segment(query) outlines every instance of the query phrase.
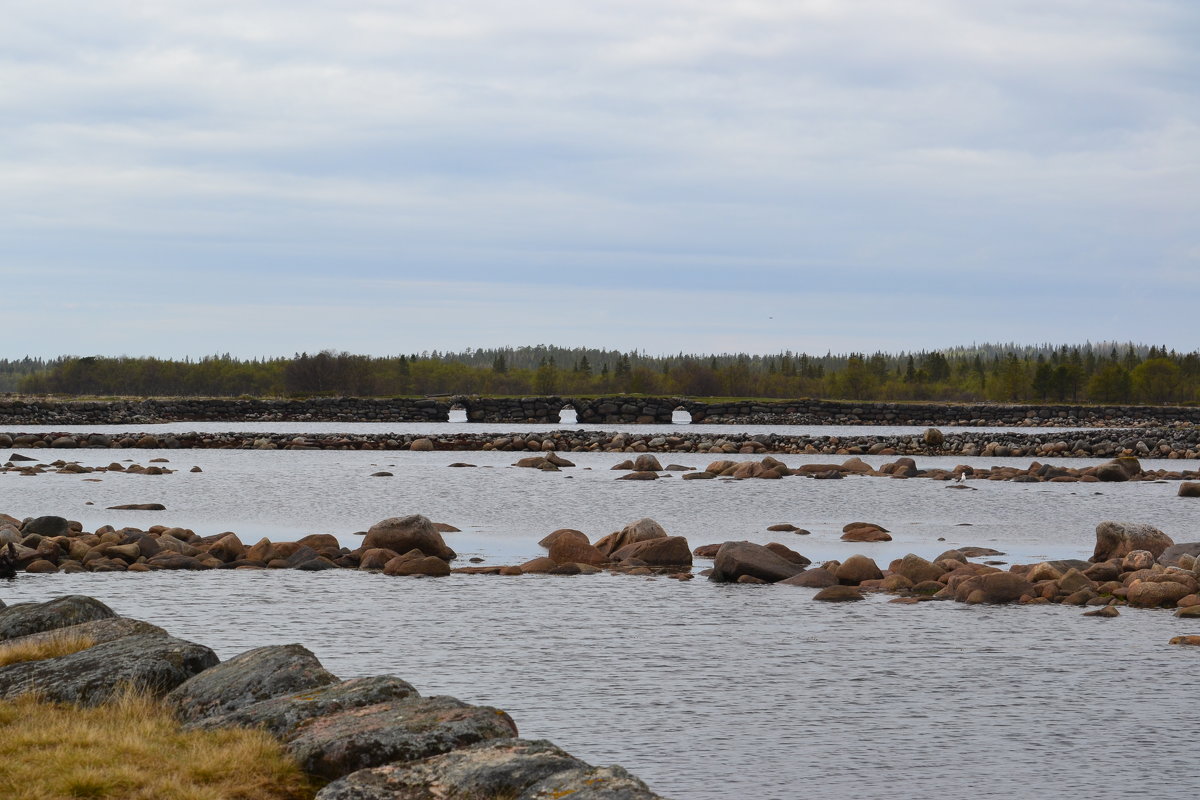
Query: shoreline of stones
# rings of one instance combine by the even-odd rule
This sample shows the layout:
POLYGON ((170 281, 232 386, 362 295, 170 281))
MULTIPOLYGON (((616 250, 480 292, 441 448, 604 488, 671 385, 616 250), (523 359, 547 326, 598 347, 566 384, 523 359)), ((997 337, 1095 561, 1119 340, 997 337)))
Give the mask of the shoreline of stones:
POLYGON ((841 425, 1127 427, 1200 423, 1200 406, 1145 406, 1048 403, 1031 404, 855 401, 810 399, 708 400, 683 397, 621 395, 582 397, 555 395, 516 397, 483 397, 475 395, 445 395, 424 397, 196 398, 123 398, 107 400, 67 400, 48 397, 0 397, 0 425, 146 424, 197 420, 299 422, 446 422, 452 410, 461 410, 469 422, 487 424, 557 424, 563 411, 574 411, 578 422, 590 424, 672 424, 676 410, 686 411, 696 424, 841 425))
POLYGON ((431 451, 665 452, 731 454, 763 453, 825 455, 899 455, 912 456, 1108 458, 1127 455, 1149 458, 1200 459, 1200 427, 1096 428, 1065 432, 944 432, 933 427, 920 434, 881 436, 853 436, 726 433, 639 433, 569 430, 525 434, 476 432, 433 436, 428 434, 264 433, 242 432, 157 434, 141 432, 117 434, 91 433, 0 433, 0 448, 33 449, 196 449, 431 451))
POLYGON ((494 707, 468 704, 450 696, 423 697, 412 684, 391 674, 343 680, 324 669, 314 654, 298 643, 254 648, 222 662, 209 647, 173 637, 156 625, 119 615, 95 598, 74 594, 42 603, 0 604, 0 646, 40 643, 60 637, 87 639, 92 645, 75 653, 0 667, 0 697, 8 699, 35 692, 44 701, 96 706, 117 698, 126 686, 146 692, 170 709, 185 729, 257 728, 273 736, 314 781, 324 784, 315 800, 434 800, 447 797, 499 797, 534 800, 572 796, 609 800, 662 800, 622 766, 594 767, 545 740, 522 739, 510 715, 494 707))
MULTIPOLYGON (((690 580, 699 575, 718 583, 759 584, 775 583, 819 589, 814 601, 862 600, 864 591, 894 593, 896 603, 949 600, 967 603, 1055 603, 1096 606, 1102 615, 1115 616, 1117 606, 1178 608, 1180 616, 1200 616, 1200 543, 1177 544, 1167 534, 1146 524, 1106 521, 1096 527, 1096 547, 1089 561, 1070 559, 998 568, 997 562, 975 563, 968 559, 1004 555, 987 547, 949 550, 929 560, 911 553, 882 567, 862 553, 812 567, 812 561, 784 544, 729 541, 691 548, 685 537, 669 535, 655 520, 643 518, 592 543, 582 531, 557 529, 539 542, 548 553, 519 565, 450 567, 457 556, 440 534, 457 529, 417 515, 383 520, 366 532, 360 548, 342 548, 331 534, 311 534, 293 542, 272 542, 265 538, 247 548, 232 531, 203 538, 186 529, 154 526, 146 530, 105 526, 90 534, 79 524, 60 517, 44 517, 22 520, 0 514, 0 544, 16 556, 11 566, 32 573, 232 569, 237 570, 288 569, 315 571, 344 568, 393 576, 440 577, 451 575, 586 575, 604 572, 690 580), (713 567, 694 574, 694 558, 712 559, 713 567)), ((858 521, 843 526, 842 541, 869 543, 892 540, 880 524, 858 521)), ((767 530, 807 534, 791 524, 778 524, 767 530)))

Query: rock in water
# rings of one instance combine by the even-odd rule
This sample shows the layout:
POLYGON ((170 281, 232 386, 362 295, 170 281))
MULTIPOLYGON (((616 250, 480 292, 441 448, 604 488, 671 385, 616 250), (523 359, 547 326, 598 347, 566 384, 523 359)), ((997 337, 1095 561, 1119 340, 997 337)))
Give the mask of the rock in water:
POLYGON ((414 549, 419 549, 427 556, 432 556, 447 561, 455 559, 457 554, 448 546, 432 522, 422 515, 411 515, 403 517, 386 519, 369 528, 361 546, 363 550, 374 548, 385 548, 400 553, 406 553, 414 549))
POLYGON ((745 541, 724 543, 717 552, 710 580, 717 582, 736 582, 743 574, 771 583, 790 578, 804 571, 805 567, 788 560, 764 546, 745 541))
POLYGON ((65 536, 70 534, 69 523, 65 518, 57 516, 42 516, 34 519, 25 524, 22 529, 22 534, 27 535, 36 533, 45 536, 65 536))
POLYGON ((667 537, 667 533, 659 523, 649 518, 643 518, 624 527, 621 531, 613 533, 601 538, 595 543, 595 547, 606 556, 610 556, 618 550, 630 544, 651 539, 667 537))
POLYGON ((1158 528, 1142 523, 1105 521, 1096 526, 1096 543, 1094 553, 1090 560, 1094 562, 1100 562, 1117 557, 1122 557, 1132 551, 1141 550, 1149 551, 1156 558, 1175 542, 1158 528))
POLYGON ((182 722, 190 722, 205 717, 225 714, 266 699, 315 689, 338 682, 338 678, 324 669, 316 657, 301 644, 262 647, 245 652, 207 670, 171 691, 165 699, 182 722))

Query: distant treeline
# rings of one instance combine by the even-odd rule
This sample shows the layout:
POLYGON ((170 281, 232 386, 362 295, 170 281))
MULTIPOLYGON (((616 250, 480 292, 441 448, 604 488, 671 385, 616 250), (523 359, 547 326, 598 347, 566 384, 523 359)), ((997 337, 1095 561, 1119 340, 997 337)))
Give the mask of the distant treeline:
POLYGON ((1151 404, 1200 401, 1200 355, 1129 343, 1090 343, 1079 346, 986 345, 925 352, 830 354, 816 356, 802 353, 649 355, 644 352, 544 346, 419 353, 378 357, 333 352, 299 353, 289 358, 239 359, 226 354, 185 360, 100 356, 0 360, 0 391, 36 394, 103 396, 291 396, 318 395, 389 396, 440 394, 519 395, 635 393, 700 397, 804 397, 879 400, 1134 402, 1151 404))

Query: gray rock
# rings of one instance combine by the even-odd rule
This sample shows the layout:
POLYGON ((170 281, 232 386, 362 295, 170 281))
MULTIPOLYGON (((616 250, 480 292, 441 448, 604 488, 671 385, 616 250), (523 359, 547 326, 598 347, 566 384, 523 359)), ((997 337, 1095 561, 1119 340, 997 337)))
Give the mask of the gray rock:
POLYGON ((1179 543, 1166 548, 1158 557, 1158 563, 1168 566, 1178 566, 1180 557, 1186 555, 1190 555, 1196 558, 1200 558, 1200 543, 1179 543))
POLYGON ((34 533, 46 536, 65 536, 70 534, 69 522, 65 518, 57 516, 42 516, 31 520, 23 525, 22 533, 26 535, 34 533))
POLYGON ((219 660, 214 652, 205 646, 159 634, 143 634, 123 637, 79 652, 46 660, 13 664, 0 669, 0 696, 9 698, 29 692, 39 692, 46 700, 91 706, 106 702, 128 685, 161 697, 193 676, 217 664, 219 660))
POLYGON ((338 682, 338 678, 324 669, 312 653, 298 643, 257 648, 240 654, 200 674, 174 689, 165 699, 182 722, 189 722, 205 717, 225 714, 263 700, 319 688, 338 682))
POLYGON ((307 772, 329 779, 339 778, 361 769, 426 758, 482 741, 517 736, 516 726, 506 713, 494 708, 469 705, 451 697, 434 697, 387 702, 361 709, 349 710, 313 719, 287 741, 286 748, 307 772))
POLYGON ((116 614, 108 606, 93 598, 81 595, 71 595, 40 603, 21 603, 0 610, 0 642, 40 632, 62 628, 94 620, 116 618, 116 614))
POLYGON ((357 771, 330 784, 318 793, 317 800, 441 800, 445 798, 515 798, 532 786, 550 777, 569 771, 588 770, 590 766, 547 741, 510 738, 484 742, 415 763, 385 766, 357 771))
POLYGON ((301 726, 313 719, 348 710, 365 708, 387 702, 419 697, 417 690, 405 681, 391 675, 354 679, 313 690, 273 698, 254 703, 224 714, 209 716, 184 725, 188 728, 209 729, 224 727, 248 727, 264 729, 279 739, 292 738, 301 726))
POLYGON ((61 628, 36 633, 6 641, 6 645, 25 645, 51 641, 64 637, 85 637, 93 641, 93 646, 133 635, 167 635, 165 630, 148 622, 122 617, 115 617, 95 620, 61 628))
POLYGON ((555 800, 568 797, 572 800, 661 800, 660 796, 651 791, 643 782, 618 765, 607 767, 572 770, 554 775, 529 788, 518 796, 515 800, 555 800))

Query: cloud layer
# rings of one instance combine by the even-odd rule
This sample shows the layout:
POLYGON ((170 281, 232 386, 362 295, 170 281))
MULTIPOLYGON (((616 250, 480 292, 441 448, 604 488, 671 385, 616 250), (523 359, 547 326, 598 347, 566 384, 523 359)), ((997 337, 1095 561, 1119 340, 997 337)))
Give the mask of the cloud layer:
POLYGON ((577 4, 526 2, 108 2, 83 6, 50 0, 14 13, 0 31, 0 166, 0 279, 16 293, 87 305, 91 324, 117 314, 171 308, 172 323, 145 341, 98 326, 81 342, 74 319, 8 355, 90 351, 180 355, 222 350, 253 354, 331 347, 379 353, 470 346, 546 341, 650 349, 808 349, 931 347, 980 340, 1145 339, 1190 349, 1192 307, 1200 285, 1200 73, 1200 8, 1186 0, 993 2, 959 0, 742 2, 671 0, 577 4), (779 325, 760 331, 759 312, 779 325))

